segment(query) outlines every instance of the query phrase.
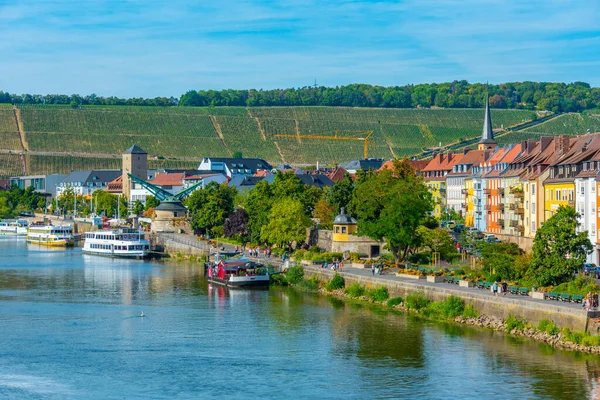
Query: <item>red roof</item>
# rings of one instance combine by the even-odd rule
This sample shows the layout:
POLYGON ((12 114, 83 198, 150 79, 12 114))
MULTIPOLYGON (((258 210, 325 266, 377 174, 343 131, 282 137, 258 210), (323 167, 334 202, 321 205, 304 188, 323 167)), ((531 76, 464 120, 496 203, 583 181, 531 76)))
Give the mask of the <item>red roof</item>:
POLYGON ((157 173, 154 179, 149 182, 155 185, 174 186, 178 186, 182 185, 182 182, 186 175, 185 173, 157 173))
POLYGON ((450 171, 454 165, 459 163, 463 157, 462 153, 455 154, 450 152, 445 154, 436 154, 433 158, 422 171, 424 172, 433 171, 450 171))
POLYGON ((115 179, 107 184, 106 191, 110 193, 122 193, 123 184, 122 183, 122 174, 115 179))

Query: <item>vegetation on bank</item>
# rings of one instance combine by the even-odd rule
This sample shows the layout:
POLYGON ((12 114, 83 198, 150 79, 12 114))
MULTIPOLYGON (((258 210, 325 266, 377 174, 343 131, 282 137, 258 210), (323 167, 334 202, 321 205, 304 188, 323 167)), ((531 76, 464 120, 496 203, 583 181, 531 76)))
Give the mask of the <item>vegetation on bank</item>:
POLYGON ((45 198, 40 194, 35 191, 33 187, 30 187, 26 189, 21 189, 13 185, 6 191, 0 191, 0 219, 9 218, 16 218, 23 212, 28 212, 43 211, 46 204, 45 198))
POLYGON ((559 328, 554 322, 547 319, 541 320, 536 327, 523 319, 511 314, 497 325, 479 325, 480 320, 485 320, 489 317, 480 316, 478 312, 471 304, 467 304, 462 298, 452 295, 441 301, 433 301, 422 292, 418 291, 410 293, 405 299, 401 297, 391 298, 386 286, 367 287, 357 282, 346 285, 345 278, 336 272, 328 282, 320 281, 316 275, 306 278, 302 266, 292 266, 285 275, 279 275, 278 281, 289 284, 301 290, 312 292, 320 291, 331 295, 340 296, 416 313, 425 318, 438 321, 450 321, 480 326, 485 326, 495 329, 500 329, 509 334, 525 336, 535 339, 546 341, 555 346, 565 347, 565 343, 584 347, 576 347, 571 349, 597 352, 600 345, 600 336, 593 336, 586 332, 580 331, 573 331, 567 328, 559 328))

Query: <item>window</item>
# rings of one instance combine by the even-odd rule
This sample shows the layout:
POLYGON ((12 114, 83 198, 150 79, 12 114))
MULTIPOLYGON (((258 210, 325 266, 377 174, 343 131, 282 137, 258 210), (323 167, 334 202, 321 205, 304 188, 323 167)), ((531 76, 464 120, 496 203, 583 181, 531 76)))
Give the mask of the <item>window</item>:
POLYGON ((591 226, 591 232, 594 232, 595 234, 596 228, 595 223, 592 223, 591 226))
POLYGON ((535 184, 532 184, 531 187, 531 194, 534 195, 535 195, 535 184))
POLYGON ((580 188, 580 194, 583 194, 581 195, 585 194, 585 186, 583 183, 580 188))
POLYGON ((535 232, 535 222, 532 222, 531 224, 531 228, 532 232, 535 232))
POLYGON ((342 232, 343 234, 347 233, 347 230, 345 226, 342 227, 342 232))
POLYGON ((535 215, 536 211, 536 203, 532 203, 531 205, 531 209, 532 213, 534 213, 535 215))
POLYGON ((591 186, 591 193, 595 193, 596 186, 594 182, 591 186))
POLYGON ((591 210, 591 214, 594 215, 595 215, 596 207, 595 208, 595 203, 592 203, 591 210))
POLYGON ((335 228, 335 233, 340 233, 340 228, 341 227, 337 226, 335 228))

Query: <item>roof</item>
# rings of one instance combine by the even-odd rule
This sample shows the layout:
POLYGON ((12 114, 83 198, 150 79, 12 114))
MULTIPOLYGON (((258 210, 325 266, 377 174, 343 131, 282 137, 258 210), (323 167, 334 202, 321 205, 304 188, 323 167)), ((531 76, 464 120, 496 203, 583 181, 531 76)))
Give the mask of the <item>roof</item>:
POLYGON ((120 175, 112 181, 108 183, 106 188, 107 192, 114 193, 121 193, 122 191, 123 184, 122 183, 122 175, 120 175))
POLYGON ((345 213, 345 209, 346 208, 342 207, 339 215, 336 216, 333 222, 333 224, 340 225, 356 225, 357 221, 353 218, 349 216, 345 213))
POLYGON ((107 183, 112 181, 122 174, 122 170, 87 170, 83 171, 73 171, 64 178, 62 182, 65 183, 81 183, 85 185, 96 182, 107 183))
POLYGON ((496 144, 492 128, 492 124, 490 111, 489 106, 489 99, 486 95, 486 105, 485 110, 484 123, 482 131, 482 137, 478 143, 485 144, 496 144))
POLYGON ((422 170, 423 172, 434 171, 450 171, 454 165, 458 163, 462 160, 463 154, 461 153, 456 154, 451 152, 445 154, 441 153, 436 154, 429 162, 426 167, 422 170))
POLYGON ((205 160, 208 159, 213 163, 225 163, 230 170, 237 169, 249 169, 253 174, 257 171, 262 169, 271 170, 272 166, 264 160, 259 158, 224 158, 206 157, 205 160))
POLYGON ((318 188, 329 187, 333 186, 334 182, 327 176, 323 174, 297 174, 303 184, 310 186, 313 186, 318 188))
POLYGON ((230 182, 227 185, 238 188, 253 188, 256 184, 264 179, 264 177, 254 176, 249 176, 237 175, 232 177, 230 182))
POLYGON ((209 173, 207 174, 198 174, 194 175, 184 176, 183 180, 198 180, 210 177, 217 176, 223 176, 223 174, 217 173, 209 173))
MULTIPOLYGON (((405 160, 415 171, 415 172, 419 173, 425 169, 429 163, 431 161, 427 160, 405 160)), ((383 163, 379 170, 381 171, 386 169, 393 170, 393 165, 395 160, 390 160, 383 163)))
POLYGON ((154 185, 177 186, 182 185, 183 179, 188 175, 184 172, 177 172, 175 173, 157 173, 154 178, 154 179, 149 182, 154 185))
POLYGON ((340 168, 341 167, 347 170, 357 170, 361 169, 365 171, 376 170, 380 169, 384 162, 384 159, 367 158, 369 159, 353 160, 348 162, 340 164, 340 168))
POLYGON ((136 144, 134 144, 123 153, 124 154, 148 154, 136 144))
POLYGON ((177 202, 162 201, 155 209, 155 210, 162 211, 187 211, 186 207, 181 204, 183 203, 176 201, 177 202))

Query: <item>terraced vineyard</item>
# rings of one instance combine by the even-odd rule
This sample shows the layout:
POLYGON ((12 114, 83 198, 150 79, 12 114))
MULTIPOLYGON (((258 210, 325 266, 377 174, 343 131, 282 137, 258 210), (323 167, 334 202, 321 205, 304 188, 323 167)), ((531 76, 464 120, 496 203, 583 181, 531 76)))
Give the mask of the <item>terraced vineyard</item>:
POLYGON ((548 121, 523 130, 523 132, 530 132, 541 133, 549 135, 579 135, 587 133, 588 129, 591 133, 600 132, 600 116, 583 114, 564 114, 548 121))
MULTIPOLYGON (((363 157, 363 143, 359 141, 337 141, 326 139, 275 138, 275 134, 333 136, 364 137, 366 131, 374 131, 368 156, 386 158, 408 156, 422 152, 423 148, 451 143, 480 135, 484 112, 480 109, 458 109, 444 110, 422 109, 384 109, 317 107, 207 107, 203 108, 181 107, 163 108, 159 107, 87 106, 75 109, 67 106, 20 106, 20 115, 28 150, 28 173, 67 172, 74 169, 105 168, 118 168, 121 152, 136 142, 152 156, 169 158, 168 164, 195 168, 203 156, 226 157, 240 150, 245 157, 261 157, 274 164, 285 162, 297 164, 335 163, 363 157)), ((0 106, 0 150, 22 151, 15 113, 10 106, 0 106)), ((534 118, 534 112, 515 110, 491 110, 495 128, 512 126, 534 118)), ((7 152, 0 155, 1 176, 23 172, 23 162, 15 162, 21 157, 7 152)))

